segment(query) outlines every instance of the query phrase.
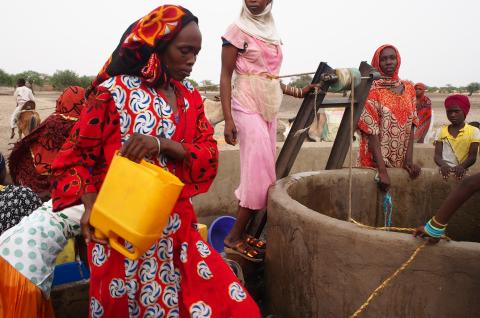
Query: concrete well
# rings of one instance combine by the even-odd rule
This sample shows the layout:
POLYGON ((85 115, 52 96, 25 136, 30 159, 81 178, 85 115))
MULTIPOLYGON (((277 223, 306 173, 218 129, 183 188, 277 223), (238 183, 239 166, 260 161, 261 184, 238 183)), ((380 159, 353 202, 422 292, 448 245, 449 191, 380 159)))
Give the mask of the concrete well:
MULTIPOLYGON (((408 234, 365 229, 346 221, 348 202, 348 170, 340 170, 300 173, 281 180, 269 191, 267 235, 269 243, 266 258, 267 301, 271 304, 271 312, 281 317, 348 317, 364 303, 372 291, 404 263, 422 242, 408 234)), ((458 211, 449 224, 448 235, 458 241, 444 242, 424 248, 405 271, 395 278, 363 312, 362 317, 476 317, 480 311, 480 230, 480 194, 476 194, 458 211)), ((440 178, 436 169, 423 169, 420 177, 416 180, 410 180, 406 172, 400 169, 390 169, 389 174, 392 182, 393 214, 393 227, 415 227, 424 223, 436 211, 451 189, 457 185, 456 181, 445 182, 440 178)), ((352 217, 362 223, 374 226, 384 226, 384 217, 382 204, 383 196, 377 189, 373 180, 375 171, 363 169, 353 169, 352 217)))

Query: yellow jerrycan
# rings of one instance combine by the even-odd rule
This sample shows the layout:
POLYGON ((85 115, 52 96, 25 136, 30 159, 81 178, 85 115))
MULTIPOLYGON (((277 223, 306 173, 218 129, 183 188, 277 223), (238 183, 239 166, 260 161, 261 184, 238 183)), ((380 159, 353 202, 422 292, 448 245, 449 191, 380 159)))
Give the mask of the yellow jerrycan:
POLYGON ((119 155, 115 155, 112 161, 91 212, 90 223, 95 229, 95 236, 109 241, 110 246, 131 260, 137 259, 147 251, 161 236, 182 189, 184 185, 177 177, 160 167, 142 160, 139 164, 119 155), (128 241, 133 247, 128 249, 121 243, 120 239, 128 241))

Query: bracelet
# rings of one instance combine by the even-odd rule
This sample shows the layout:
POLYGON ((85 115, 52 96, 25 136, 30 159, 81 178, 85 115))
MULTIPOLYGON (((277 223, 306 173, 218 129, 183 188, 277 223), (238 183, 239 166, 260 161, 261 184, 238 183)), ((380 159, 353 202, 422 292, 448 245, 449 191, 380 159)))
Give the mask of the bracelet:
POLYGON ((437 221, 438 220, 434 217, 436 216, 433 216, 432 219, 435 224, 443 228, 446 228, 448 224, 443 224, 437 221))
POLYGON ((445 234, 445 228, 441 229, 442 228, 438 228, 432 225, 432 219, 430 219, 425 225, 424 229, 427 234, 432 237, 437 238, 442 238, 445 234))
POLYGON ((149 135, 156 140, 158 146, 158 150, 157 157, 160 156, 161 144, 160 139, 157 137, 153 136, 149 135))
POLYGON ((302 98, 303 96, 303 92, 302 88, 298 88, 298 94, 299 92, 298 97, 298 98, 302 98))

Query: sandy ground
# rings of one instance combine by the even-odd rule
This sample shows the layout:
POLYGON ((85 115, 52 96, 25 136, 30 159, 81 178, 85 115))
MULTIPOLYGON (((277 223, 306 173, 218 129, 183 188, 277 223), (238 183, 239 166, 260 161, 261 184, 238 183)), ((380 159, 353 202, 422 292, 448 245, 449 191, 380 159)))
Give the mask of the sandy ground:
MULTIPOLYGON (((9 139, 10 133, 9 123, 11 114, 16 106, 13 97, 13 88, 0 88, 0 150, 4 155, 8 155, 9 150, 12 146, 12 140, 9 139)), ((54 111, 56 100, 61 92, 36 92, 37 111, 38 111, 42 120, 54 111)), ((443 106, 443 101, 447 95, 445 94, 428 94, 432 101, 434 114, 434 128, 438 128, 439 126, 448 123, 443 106)), ((285 96, 280 110, 279 119, 286 119, 295 116, 301 103, 301 99, 296 99, 289 96, 285 96)), ((480 95, 476 94, 470 98, 472 105, 471 111, 466 121, 480 121, 480 95)), ((223 136, 223 123, 216 126, 216 136, 221 140, 223 136)))

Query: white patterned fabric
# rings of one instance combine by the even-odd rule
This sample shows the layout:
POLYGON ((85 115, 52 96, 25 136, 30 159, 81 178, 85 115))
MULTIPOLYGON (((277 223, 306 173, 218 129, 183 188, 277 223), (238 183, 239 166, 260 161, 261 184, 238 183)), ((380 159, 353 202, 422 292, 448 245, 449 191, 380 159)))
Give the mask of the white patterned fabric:
POLYGON ((83 205, 74 206, 55 213, 52 210, 52 201, 50 200, 26 217, 22 219, 20 223, 3 233, 0 237, 0 256, 24 276, 41 289, 46 298, 49 298, 56 258, 66 245, 68 238, 73 237, 80 233, 80 218, 84 211, 83 205))

